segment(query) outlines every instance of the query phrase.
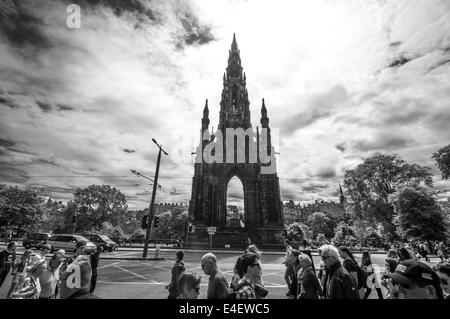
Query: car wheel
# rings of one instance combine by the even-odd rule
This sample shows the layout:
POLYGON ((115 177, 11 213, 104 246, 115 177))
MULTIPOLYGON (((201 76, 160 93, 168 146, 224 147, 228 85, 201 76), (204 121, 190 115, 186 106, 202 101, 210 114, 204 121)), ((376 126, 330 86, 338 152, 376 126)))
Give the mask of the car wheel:
POLYGON ((112 252, 113 250, 113 248, 109 248, 108 251, 108 252, 112 252))

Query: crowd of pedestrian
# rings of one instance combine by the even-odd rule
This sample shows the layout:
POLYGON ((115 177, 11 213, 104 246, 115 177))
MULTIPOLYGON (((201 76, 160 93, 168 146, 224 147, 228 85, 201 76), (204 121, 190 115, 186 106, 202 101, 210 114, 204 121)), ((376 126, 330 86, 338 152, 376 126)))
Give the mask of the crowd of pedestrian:
MULTIPOLYGON (((440 299, 449 298, 450 264, 444 259, 433 269, 425 263, 430 260, 424 257, 424 261, 419 260, 410 244, 387 249, 384 276, 377 266, 372 263, 370 251, 363 251, 361 261, 359 265, 350 248, 345 246, 323 245, 319 248, 320 262, 319 269, 315 268, 311 252, 305 241, 299 248, 288 246, 284 263, 286 267, 285 278, 288 290, 287 297, 291 299, 368 299, 374 289, 379 299, 440 299), (382 286, 388 292, 383 296, 382 286)), ((206 299, 258 299, 270 297, 262 281, 261 253, 255 245, 249 245, 242 256, 237 258, 230 284, 217 265, 217 258, 213 253, 206 253, 201 260, 201 268, 209 278, 206 294, 206 299)), ((201 276, 185 269, 184 264, 180 267, 179 251, 172 273, 172 281, 169 287, 178 287, 175 298, 173 292, 169 292, 169 298, 190 299, 199 297, 201 276)))
POLYGON ((9 299, 95 299, 99 298, 92 294, 95 288, 98 264, 102 248, 100 245, 95 252, 85 252, 86 243, 81 241, 77 243, 76 250, 73 255, 66 257, 65 250, 58 250, 47 262, 46 257, 51 251, 50 245, 43 245, 39 251, 33 255, 30 249, 26 249, 22 254, 20 259, 16 259, 16 250, 17 246, 16 242, 9 242, 6 249, 0 252, 0 288, 4 283, 6 278, 9 273, 11 274, 11 285, 6 296, 9 299))
MULTIPOLYGON (((336 247, 330 244, 322 245, 318 250, 320 258, 319 269, 315 267, 311 252, 305 240, 300 246, 286 248, 285 267, 285 278, 288 290, 287 297, 291 299, 367 299, 375 288, 378 299, 450 299, 450 264, 444 256, 434 269, 428 265, 429 260, 427 255, 422 254, 422 262, 415 253, 415 248, 410 245, 394 246, 385 247, 386 251, 384 275, 372 262, 370 251, 363 251, 360 265, 356 260, 351 249, 345 246, 336 247), (388 292, 383 295, 382 286, 388 292)), ((77 243, 75 252, 70 256, 66 256, 65 250, 59 250, 47 260, 52 248, 44 244, 40 251, 33 255, 29 249, 25 250, 18 260, 16 257, 16 242, 10 242, 5 250, 0 252, 0 288, 4 283, 9 272, 12 277, 7 299, 91 299, 99 298, 93 295, 96 284, 97 272, 102 246, 93 252, 86 252, 86 243, 82 242, 77 243)), ((200 261, 201 268, 208 279, 206 299, 257 299, 270 298, 268 291, 265 287, 262 278, 263 267, 261 263, 262 252, 254 245, 250 244, 236 260, 232 279, 229 283, 226 277, 219 267, 216 256, 212 253, 205 253, 200 261)), ((166 287, 169 299, 197 299, 200 294, 201 276, 187 269, 183 261, 184 251, 176 251, 176 259, 171 271, 171 281, 166 287)))

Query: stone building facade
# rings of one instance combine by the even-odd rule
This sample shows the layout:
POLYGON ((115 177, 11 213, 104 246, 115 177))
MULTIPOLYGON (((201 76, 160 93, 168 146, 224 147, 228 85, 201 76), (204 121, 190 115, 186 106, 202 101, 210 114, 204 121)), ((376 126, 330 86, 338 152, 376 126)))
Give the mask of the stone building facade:
POLYGON ((269 174, 263 173, 265 167, 276 167, 275 152, 271 142, 271 135, 267 110, 263 98, 261 110, 261 137, 259 127, 253 130, 251 122, 248 94, 246 86, 246 76, 241 65, 240 52, 238 48, 235 35, 229 52, 228 65, 223 77, 223 87, 220 105, 218 132, 210 132, 209 108, 207 99, 203 112, 203 117, 201 122, 200 141, 196 154, 195 171, 192 183, 192 193, 189 208, 189 212, 194 221, 197 230, 203 231, 208 227, 213 226, 217 228, 216 238, 235 240, 240 237, 249 238, 256 243, 282 243, 282 203, 280 199, 279 179, 276 172, 269 174), (236 175, 242 183, 244 194, 245 227, 234 231, 226 226, 227 206, 227 188, 229 180, 236 175), (240 144, 237 137, 233 136, 234 140, 229 139, 226 133, 227 129, 241 130, 248 134, 240 144), (270 158, 270 162, 262 161, 259 151, 265 151, 270 158), (205 156, 205 152, 215 159, 212 161, 208 160, 205 156), (239 153, 243 155, 239 160, 239 153))

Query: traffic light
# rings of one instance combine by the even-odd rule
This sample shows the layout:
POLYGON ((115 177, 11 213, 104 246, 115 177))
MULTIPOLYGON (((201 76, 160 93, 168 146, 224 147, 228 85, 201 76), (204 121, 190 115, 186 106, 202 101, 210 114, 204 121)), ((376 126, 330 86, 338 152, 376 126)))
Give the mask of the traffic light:
POLYGON ((155 228, 159 226, 159 216, 155 216, 154 219, 154 223, 153 227, 155 228))
POLYGON ((144 214, 142 221, 141 228, 143 229, 147 229, 148 226, 147 221, 148 218, 147 217, 149 216, 145 215, 144 214))
POLYGON ((193 228, 192 224, 189 224, 188 227, 188 231, 191 232, 192 232, 193 228))

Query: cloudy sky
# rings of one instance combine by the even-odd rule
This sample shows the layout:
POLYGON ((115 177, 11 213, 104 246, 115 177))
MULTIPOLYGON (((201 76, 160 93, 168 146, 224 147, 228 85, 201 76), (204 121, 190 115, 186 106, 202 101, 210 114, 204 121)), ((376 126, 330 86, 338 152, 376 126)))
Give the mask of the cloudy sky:
MULTIPOLYGON (((131 174, 131 168, 153 178, 157 149, 150 139, 156 138, 170 154, 162 159, 159 183, 163 186, 156 196, 159 202, 189 201, 193 172, 192 160, 189 155, 196 148, 205 98, 209 100, 211 125, 217 128, 222 80, 232 39, 235 31, 247 80, 253 126, 259 125, 261 99, 265 98, 271 127, 278 132, 278 169, 282 199, 308 202, 316 199, 337 200, 338 183, 346 171, 376 152, 399 154, 406 161, 433 168, 436 189, 449 190, 449 182, 442 181, 430 155, 450 142, 450 2, 446 0, 390 0, 368 1, 337 0, 229 1, 97 0, 63 1, 1 0, 0 6, 0 183, 23 186, 44 187, 58 200, 69 201, 75 188, 95 184, 110 184, 125 192, 130 208, 148 207, 151 191, 151 182, 131 174), (72 2, 81 6, 81 29, 68 29, 66 8, 72 2)), ((229 196, 234 204, 243 196, 240 182, 230 185, 229 196)), ((443 191, 441 197, 450 196, 450 192, 443 191)))

